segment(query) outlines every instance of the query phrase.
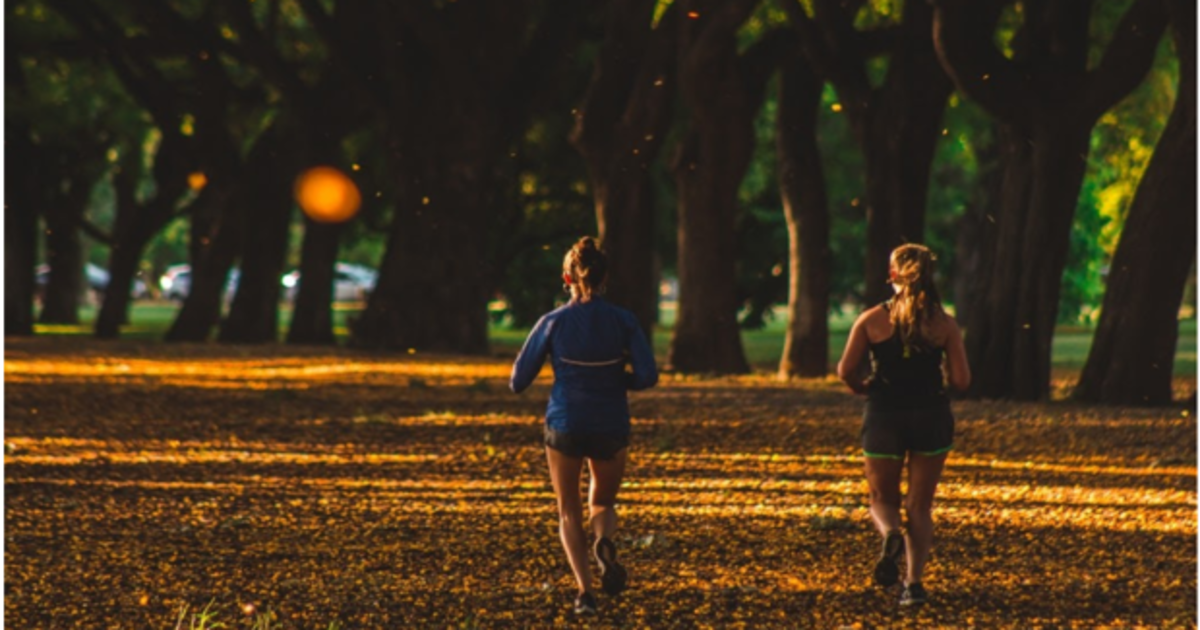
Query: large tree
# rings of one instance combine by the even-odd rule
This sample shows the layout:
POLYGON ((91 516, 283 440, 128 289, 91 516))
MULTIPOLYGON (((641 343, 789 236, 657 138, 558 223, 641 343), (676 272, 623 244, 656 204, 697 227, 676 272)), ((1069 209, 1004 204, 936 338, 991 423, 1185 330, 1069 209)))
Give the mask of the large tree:
POLYGON ((837 89, 841 108, 849 120, 853 135, 863 154, 865 167, 867 232, 864 299, 870 305, 891 295, 886 282, 889 252, 903 242, 923 242, 930 169, 942 127, 944 108, 953 86, 938 62, 931 36, 933 9, 927 1, 905 1, 899 26, 859 31, 853 23, 865 0, 812 0, 813 16, 809 16, 795 0, 781 0, 791 20, 801 34, 801 44, 812 66, 837 89), (871 85, 868 60, 878 53, 887 53, 887 71, 880 86, 871 85))
POLYGON ((669 128, 672 101, 675 93, 675 44, 678 31, 678 7, 671 5, 656 25, 652 22, 657 0, 614 0, 608 4, 605 38, 596 56, 592 78, 582 104, 577 108, 576 123, 571 140, 587 162, 600 239, 610 261, 607 298, 633 311, 648 336, 657 320, 658 287, 654 261, 655 225, 654 190, 650 168, 656 159, 669 128))
POLYGON ((959 89, 999 120, 1004 185, 996 224, 987 223, 994 249, 986 254, 990 271, 967 325, 967 347, 973 372, 972 395, 992 398, 1045 399, 1049 394, 1051 346, 1072 220, 1085 170, 1091 130, 1097 119, 1137 86, 1148 71, 1167 20, 1162 0, 1136 0, 1121 20, 1098 65, 1088 68, 1090 0, 1030 0, 1022 4, 1021 24, 1012 41, 1011 60, 996 47, 994 32, 1003 3, 968 0, 937 0, 934 32, 939 58, 959 89))
POLYGON ((683 3, 679 49, 679 90, 689 115, 688 128, 671 161, 678 194, 678 257, 679 293, 677 317, 667 359, 671 368, 683 372, 740 373, 750 371, 742 347, 737 315, 739 305, 736 276, 738 190, 752 156, 755 139, 753 123, 764 99, 766 82, 793 38, 784 31, 770 31, 739 55, 735 33, 756 7, 759 0, 739 0, 727 2, 695 0, 683 3))
POLYGON ((1074 397, 1087 401, 1131 405, 1154 405, 1172 401, 1172 377, 1178 333, 1178 314, 1189 270, 1195 264, 1197 219, 1196 4, 1190 0, 1168 0, 1176 54, 1179 60, 1179 82, 1175 105, 1131 206, 1109 272, 1099 325, 1074 397))
MULTIPOLYGON (((33 335, 34 329, 35 266, 37 255, 38 231, 38 197, 36 183, 40 178, 34 154, 37 150, 28 121, 13 110, 11 98, 26 87, 17 56, 9 49, 5 61, 6 111, 4 128, 6 158, 4 168, 5 184, 4 193, 4 308, 5 335, 33 335), (13 159, 20 154, 24 159, 13 159)), ((10 35, 6 44, 11 45, 13 39, 10 35)), ((10 14, 7 25, 14 22, 10 14)))
POLYGON ((514 135, 522 131, 550 72, 558 67, 574 40, 581 12, 576 1, 491 3, 486 1, 378 3, 338 2, 330 14, 319 0, 301 0, 307 16, 321 34, 340 72, 358 82, 356 94, 368 99, 376 113, 396 189, 393 225, 375 289, 352 331, 354 345, 479 353, 488 352, 486 307, 492 283, 487 255, 489 232, 495 218, 490 211, 498 161, 505 157, 514 135))
POLYGON ((831 256, 830 243, 830 218, 820 152, 817 143, 817 117, 824 83, 797 50, 785 57, 779 86, 776 142, 781 197, 788 227, 789 259, 788 326, 778 374, 785 379, 794 376, 818 377, 827 374, 829 349, 828 328, 831 256))

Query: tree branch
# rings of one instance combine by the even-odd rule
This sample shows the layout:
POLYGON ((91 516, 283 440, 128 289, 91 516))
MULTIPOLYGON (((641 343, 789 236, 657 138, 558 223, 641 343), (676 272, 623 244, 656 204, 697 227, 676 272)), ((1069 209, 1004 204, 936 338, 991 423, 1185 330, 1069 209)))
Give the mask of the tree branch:
POLYGON ((793 30, 779 28, 768 32, 751 45, 739 58, 739 74, 747 94, 755 101, 761 101, 765 92, 765 86, 770 77, 781 63, 797 44, 793 30))
MULTIPOLYGON (((282 58, 266 36, 258 29, 248 3, 243 0, 225 0, 224 4, 227 9, 235 27, 242 34, 241 41, 247 58, 286 94, 294 103, 305 103, 309 95, 307 87, 299 78, 294 69, 282 58)), ((272 1, 271 6, 277 6, 272 1)))
POLYGON ((82 232, 99 242, 110 247, 114 244, 112 235, 104 231, 97 226, 85 217, 81 215, 75 218, 77 226, 82 232))
POLYGON ((675 54, 680 28, 680 11, 673 2, 668 8, 653 31, 641 66, 635 79, 624 111, 620 119, 621 135, 627 139, 621 145, 628 149, 631 144, 638 149, 638 155, 648 162, 658 155, 665 137, 665 131, 669 124, 678 71, 675 54))
POLYGON ((1084 95, 1086 105, 1097 117, 1115 105, 1143 81, 1153 62, 1160 39, 1169 21, 1167 8, 1162 0, 1138 0, 1124 14, 1111 41, 1107 47, 1099 64, 1087 74, 1084 95))
POLYGON ((849 115, 858 116, 864 112, 869 103, 872 90, 866 68, 866 57, 858 45, 861 35, 854 29, 853 19, 862 2, 855 3, 848 8, 838 0, 814 0, 815 14, 813 20, 830 56, 829 74, 826 78, 833 83, 849 115))
POLYGON ((348 82, 377 113, 386 115, 388 98, 382 86, 386 83, 381 76, 380 81, 373 83, 367 78, 381 74, 377 55, 363 55, 358 46, 346 33, 362 33, 369 24, 364 21, 355 22, 353 12, 348 15, 344 11, 362 11, 375 7, 375 3, 338 3, 336 19, 325 12, 320 0, 297 0, 307 19, 327 47, 330 60, 337 68, 341 75, 349 78, 348 82))
POLYGON ((1008 59, 1003 56, 993 43, 994 32, 1005 0, 982 3, 977 0, 934 0, 935 10, 933 30, 935 47, 939 60, 947 74, 961 91, 998 119, 1014 123, 1027 123, 1035 98, 1034 90, 1008 59))
POLYGON ((600 150, 601 146, 612 140, 611 130, 627 108, 629 99, 640 65, 644 65, 644 58, 652 32, 650 21, 657 0, 614 0, 608 7, 604 39, 597 55, 590 81, 582 102, 576 111, 575 124, 571 134, 571 142, 584 154, 600 150))
POLYGON ((888 26, 864 30, 857 33, 857 41, 856 46, 865 60, 891 53, 897 46, 903 34, 903 28, 898 26, 888 26))
POLYGON ((810 65, 822 78, 827 80, 834 72, 835 61, 817 26, 800 5, 798 0, 777 0, 779 4, 787 15, 789 22, 796 31, 799 38, 801 48, 810 65))
POLYGON ((76 0, 50 0, 52 6, 72 24, 84 37, 93 41, 105 54, 121 82, 149 113, 159 128, 165 130, 174 129, 178 123, 175 105, 176 96, 173 92, 162 89, 166 81, 155 67, 128 51, 118 26, 93 3, 76 0))
POLYGON ((552 88, 548 79, 567 56, 573 44, 578 43, 578 27, 581 21, 583 3, 578 0, 556 0, 549 4, 528 43, 518 58, 510 74, 509 89, 503 91, 504 97, 503 109, 511 123, 509 128, 525 128, 523 119, 527 112, 550 100, 544 94, 552 88))

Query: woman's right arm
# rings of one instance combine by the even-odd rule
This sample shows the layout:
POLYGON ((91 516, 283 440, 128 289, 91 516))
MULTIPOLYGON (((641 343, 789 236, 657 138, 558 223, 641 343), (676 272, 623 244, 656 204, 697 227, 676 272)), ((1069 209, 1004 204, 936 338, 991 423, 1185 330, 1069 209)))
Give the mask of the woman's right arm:
POLYGON ((529 387, 535 379, 543 366, 550 348, 549 337, 552 326, 544 315, 531 331, 514 363, 510 381, 510 389, 515 393, 520 393, 529 387))
POLYGON ((970 369, 961 332, 953 318, 946 314, 946 339, 945 348, 947 368, 947 378, 951 386, 960 391, 966 390, 971 381, 970 369))

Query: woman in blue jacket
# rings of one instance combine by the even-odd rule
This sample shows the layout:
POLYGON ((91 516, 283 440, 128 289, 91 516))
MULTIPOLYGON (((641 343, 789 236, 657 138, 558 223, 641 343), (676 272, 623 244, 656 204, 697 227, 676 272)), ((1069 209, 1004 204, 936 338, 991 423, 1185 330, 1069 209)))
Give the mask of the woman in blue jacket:
POLYGON ((605 592, 614 596, 624 590, 627 574, 619 562, 613 538, 617 525, 615 502, 625 467, 630 434, 630 417, 626 391, 650 388, 657 383, 657 371, 651 348, 634 315, 601 299, 607 271, 607 259, 591 237, 583 237, 565 256, 563 268, 564 287, 572 295, 569 303, 543 316, 533 328, 514 364, 510 386, 518 394, 531 385, 549 356, 555 377, 546 415, 544 438, 551 479, 556 494, 560 521, 560 536, 580 591, 574 603, 577 615, 596 612, 579 489, 583 463, 586 458, 592 475, 589 492, 590 523, 596 537, 593 549, 605 592))

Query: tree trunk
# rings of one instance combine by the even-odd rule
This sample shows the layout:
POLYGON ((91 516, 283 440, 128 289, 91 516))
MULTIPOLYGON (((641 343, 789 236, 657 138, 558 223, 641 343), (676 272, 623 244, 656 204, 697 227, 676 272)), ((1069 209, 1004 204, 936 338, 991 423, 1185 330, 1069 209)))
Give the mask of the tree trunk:
POLYGON ((624 169, 607 182, 608 189, 604 195, 605 201, 596 201, 598 233, 603 247, 609 258, 606 298, 618 305, 629 309, 637 318, 644 334, 650 339, 657 319, 658 283, 654 273, 655 217, 653 182, 643 162, 634 173, 624 169))
POLYGON ((130 227, 130 231, 116 241, 110 251, 109 266, 110 281, 96 322, 95 333, 96 338, 113 339, 119 337, 120 325, 127 322, 128 311, 131 300, 132 285, 139 268, 142 253, 149 242, 163 226, 145 220, 130 227))
POLYGON ((955 265, 952 274, 952 290, 956 319, 961 328, 967 328, 972 314, 972 305, 980 299, 981 284, 979 279, 989 277, 991 271, 989 254, 994 248, 994 242, 996 217, 1000 215, 1000 200, 1004 197, 1003 180, 1004 172, 1000 164, 999 134, 993 134, 996 139, 980 148, 977 157, 979 169, 973 192, 958 226, 955 245, 955 265))
POLYGON ((37 196, 34 192, 34 183, 42 177, 38 172, 37 147, 32 142, 28 127, 10 115, 5 124, 6 149, 4 219, 5 226, 4 309, 5 335, 32 335, 34 331, 35 268, 38 237, 37 196))
POLYGON ((867 230, 863 300, 870 305, 881 301, 892 295, 887 278, 890 251, 904 242, 921 242, 924 237, 924 216, 932 161, 940 133, 944 109, 953 84, 941 67, 932 42, 933 9, 928 2, 904 2, 901 24, 890 45, 882 51, 889 55, 886 78, 878 89, 870 84, 867 65, 870 57, 879 52, 866 46, 867 38, 853 27, 855 10, 836 0, 813 0, 814 17, 810 19, 797 2, 784 3, 791 22, 800 31, 802 48, 813 68, 834 85, 864 157, 866 176, 866 212, 867 230))
POLYGON ((816 137, 816 120, 823 84, 802 59, 792 55, 785 63, 781 77, 778 105, 777 146, 781 196, 788 228, 789 244, 789 281, 788 326, 778 376, 786 379, 794 376, 821 377, 828 373, 829 357, 828 326, 831 254, 829 245, 830 221, 821 160, 816 137))
POLYGON ((606 299, 633 311, 648 338, 657 322, 658 286, 654 268, 655 216, 653 182, 648 170, 657 157, 670 122, 670 104, 675 91, 674 48, 678 27, 678 8, 670 7, 655 29, 650 20, 656 3, 652 0, 631 0, 610 5, 605 41, 596 59, 589 90, 579 111, 571 139, 587 163, 596 213, 599 238, 610 259, 606 299))
POLYGON ((973 375, 970 393, 975 396, 1041 401, 1049 397, 1052 340, 1072 221, 1084 173, 1091 129, 1097 119, 1140 83, 1150 66, 1167 17, 1159 0, 1137 0, 1125 13, 1099 64, 1088 69, 1090 4, 1062 1, 1027 6, 1023 25, 1014 40, 1014 56, 1010 62, 995 49, 992 35, 1002 2, 978 4, 962 0, 938 0, 935 36, 940 58, 957 85, 1001 121, 1001 147, 1005 168, 1002 208, 993 234, 984 235, 995 247, 984 263, 990 266, 990 280, 972 311, 967 331, 967 349, 973 375))
POLYGON ((1196 4, 1177 0, 1171 8, 1176 51, 1180 62, 1177 100, 1132 204, 1112 263, 1096 335, 1074 397, 1084 401, 1126 405, 1165 405, 1172 401, 1172 378, 1178 331, 1178 314, 1188 276, 1196 255, 1197 203, 1195 176, 1197 169, 1196 90, 1196 4))
POLYGON ((694 1, 681 7, 699 17, 681 21, 679 48, 680 93, 691 115, 689 128, 672 161, 678 196, 677 236, 679 288, 678 311, 667 359, 671 369, 682 372, 727 374, 748 372, 737 318, 739 306, 736 271, 738 190, 752 156, 754 144, 753 119, 762 104, 766 83, 788 41, 778 32, 770 32, 739 56, 734 35, 758 2, 754 0, 726 3, 694 1))
POLYGON ((229 274, 237 257, 242 237, 237 208, 242 207, 240 190, 245 182, 237 182, 228 187, 214 187, 214 182, 205 187, 192 219, 191 240, 191 283, 188 294, 165 338, 168 342, 202 342, 208 340, 221 315, 223 296, 229 274))
POLYGON ((245 237, 242 243, 240 276, 229 314, 222 324, 218 338, 221 342, 244 343, 265 343, 278 341, 278 327, 281 280, 288 245, 290 221, 293 208, 293 183, 298 172, 300 147, 296 141, 299 135, 293 126, 275 126, 268 132, 269 136, 257 144, 247 161, 246 170, 254 175, 246 190, 245 203, 240 207, 245 237))
POLYGON ((47 262, 50 267, 49 279, 45 288, 39 321, 43 323, 79 324, 79 301, 91 287, 84 274, 84 257, 80 235, 80 225, 86 212, 92 185, 99 175, 103 151, 98 143, 84 147, 60 146, 51 152, 55 163, 47 193, 45 217, 47 262))
MULTIPOLYGON (((396 166, 401 184, 392 229, 376 285, 365 309, 352 327, 353 346, 482 354, 489 351, 487 329, 488 278, 484 253, 488 217, 485 212, 493 158, 472 155, 469 139, 460 136, 458 145, 448 132, 440 149, 432 145, 410 149, 413 153, 396 166), (438 161, 437 154, 456 150, 454 154, 438 161)), ((481 113, 479 119, 458 119, 460 129, 487 124, 490 119, 481 113)), ((489 128, 484 134, 493 136, 496 130, 489 128)))
POLYGON ((669 350, 668 363, 673 370, 690 373, 745 373, 749 371, 742 346, 737 315, 739 306, 736 288, 736 228, 737 188, 749 162, 750 128, 734 117, 722 121, 710 121, 706 129, 695 129, 681 147, 673 164, 678 190, 678 261, 679 291, 677 316, 669 350))
POLYGON ((1003 168, 1001 195, 996 221, 984 225, 984 240, 992 246, 983 252, 983 266, 990 271, 977 294, 977 301, 970 309, 971 316, 966 327, 965 344, 972 371, 971 393, 976 396, 992 398, 1005 397, 1011 393, 1012 360, 1007 351, 1014 342, 1011 323, 1015 318, 1015 297, 1019 292, 1020 254, 1019 250, 1032 181, 1032 159, 1027 135, 1007 126, 1001 126, 998 140, 1003 168))
POLYGON ((62 189, 54 190, 44 213, 46 234, 45 239, 47 256, 46 260, 50 267, 48 282, 44 290, 39 322, 51 324, 78 324, 80 299, 89 286, 84 277, 84 261, 79 226, 85 211, 90 191, 90 181, 86 182, 82 168, 74 160, 71 152, 63 152, 58 157, 62 189))
POLYGON ((305 232, 302 246, 299 283, 293 305, 293 314, 287 337, 287 344, 331 345, 335 343, 332 309, 334 293, 334 273, 339 247, 339 238, 343 227, 339 224, 322 224, 305 219, 305 232))

